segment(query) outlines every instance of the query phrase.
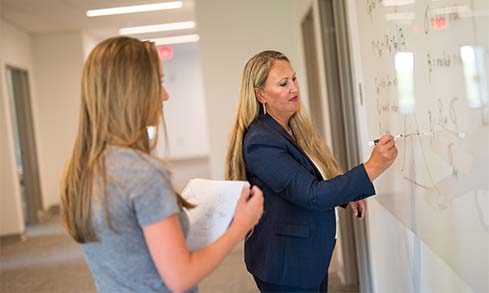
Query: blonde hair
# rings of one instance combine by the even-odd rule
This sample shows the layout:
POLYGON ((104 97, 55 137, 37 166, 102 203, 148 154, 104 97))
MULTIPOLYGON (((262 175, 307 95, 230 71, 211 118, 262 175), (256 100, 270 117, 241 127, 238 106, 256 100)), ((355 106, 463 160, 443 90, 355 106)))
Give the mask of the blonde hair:
MULTIPOLYGON (((156 145, 157 137, 152 141, 148 138, 146 127, 152 125, 157 126, 163 117, 162 106, 162 94, 160 61, 154 44, 127 37, 114 37, 101 42, 92 50, 83 67, 81 86, 81 100, 78 131, 70 158, 64 169, 61 181, 61 205, 63 222, 68 233, 79 243, 83 243, 98 240, 91 223, 92 201, 94 194, 93 183, 97 175, 103 178, 103 206, 109 224, 106 190, 107 181, 105 163, 105 152, 107 145, 114 145, 134 150, 149 155, 156 145)), ((192 206, 177 194, 180 204, 185 207, 192 206)))
MULTIPOLYGON (((291 63, 284 54, 276 51, 262 51, 251 58, 246 64, 243 73, 241 84, 239 103, 229 142, 226 159, 225 178, 229 180, 246 180, 246 167, 243 156, 243 142, 244 136, 250 124, 262 114, 262 108, 255 95, 255 89, 263 89, 273 64, 277 60, 283 60, 291 63)), ((341 170, 335 159, 333 158, 329 149, 318 134, 314 130, 309 117, 301 104, 300 109, 290 118, 289 125, 293 132, 297 143, 319 166, 324 175, 329 179, 341 174, 341 170)))

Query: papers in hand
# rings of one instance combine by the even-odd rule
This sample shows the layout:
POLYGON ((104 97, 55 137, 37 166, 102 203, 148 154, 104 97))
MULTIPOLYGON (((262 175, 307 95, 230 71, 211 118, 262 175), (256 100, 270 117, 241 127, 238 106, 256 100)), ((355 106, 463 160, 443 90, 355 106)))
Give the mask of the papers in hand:
POLYGON ((194 251, 206 246, 219 238, 227 229, 234 215, 235 209, 243 188, 245 185, 249 186, 249 183, 245 181, 222 181, 201 179, 197 178, 189 181, 182 192, 182 196, 192 203, 197 204, 197 207, 186 212, 189 218, 190 226, 189 232, 186 240, 189 250, 194 251))

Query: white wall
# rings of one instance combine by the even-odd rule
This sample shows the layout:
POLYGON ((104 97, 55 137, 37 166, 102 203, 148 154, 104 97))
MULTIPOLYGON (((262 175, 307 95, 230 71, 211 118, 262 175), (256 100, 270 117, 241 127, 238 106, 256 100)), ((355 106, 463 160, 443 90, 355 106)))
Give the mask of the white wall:
MULTIPOLYGON (((270 49, 281 51, 288 56, 299 77, 303 100, 307 97, 301 35, 300 22, 303 12, 301 0, 249 0, 245 1, 213 0, 195 2, 195 10, 198 32, 200 36, 199 46, 201 54, 209 131, 210 149, 211 177, 215 179, 220 179, 224 177, 225 157, 231 125, 237 105, 242 71, 247 60, 260 51, 270 49)), ((308 101, 303 101, 306 106, 308 101)))
POLYGON ((47 34, 34 37, 33 57, 37 74, 36 79, 38 97, 34 104, 37 114, 39 159, 43 197, 43 205, 45 209, 59 203, 59 185, 61 172, 70 154, 74 141, 77 127, 80 96, 80 84, 84 53, 81 32, 47 34))
POLYGON ((101 39, 92 35, 92 34, 86 32, 82 32, 82 36, 83 54, 83 60, 87 60, 86 59, 91 51, 97 44, 103 40, 104 39, 101 39))
MULTIPOLYGON (((175 159, 205 157, 209 156, 209 146, 206 108, 204 95, 202 71, 198 45, 193 43, 172 46, 174 50, 173 58, 163 62, 164 77, 164 84, 171 98, 164 105, 164 114, 167 128, 169 143, 169 148, 168 159, 175 159)), ((160 136, 159 140, 158 151, 163 144, 164 138, 160 136)))
POLYGON ((0 19, 0 92, 1 96, 0 105, 0 191, 0 235, 18 234, 23 233, 25 226, 23 220, 21 194, 15 159, 15 146, 12 125, 11 108, 6 81, 6 65, 15 66, 28 71, 31 90, 31 98, 36 97, 35 84, 33 79, 32 42, 31 36, 19 29, 0 19))
POLYGON ((9 98, 6 86, 5 68, 7 64, 27 70, 29 78, 32 111, 41 185, 43 209, 59 203, 59 181, 61 172, 73 145, 77 122, 80 90, 80 78, 83 59, 83 49, 81 32, 33 36, 20 29, 1 20, 0 78, 2 82, 2 98, 0 105, 0 134, 3 141, 0 145, 1 171, 0 176, 2 181, 1 196, 0 235, 17 234, 24 232, 23 215, 20 188, 18 182, 15 158, 15 144, 13 138, 9 98))

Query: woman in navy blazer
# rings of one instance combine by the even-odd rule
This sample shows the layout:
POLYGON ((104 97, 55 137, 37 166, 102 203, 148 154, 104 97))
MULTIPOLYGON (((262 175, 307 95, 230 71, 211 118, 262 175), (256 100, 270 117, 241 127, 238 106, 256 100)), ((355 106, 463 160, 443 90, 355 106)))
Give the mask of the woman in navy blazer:
POLYGON ((286 56, 277 51, 263 51, 250 59, 245 66, 241 85, 239 106, 231 136, 226 161, 226 178, 233 180, 246 180, 262 189, 264 196, 264 214, 245 243, 245 260, 248 271, 252 274, 261 292, 327 292, 328 269, 335 243, 336 224, 335 207, 352 203, 355 215, 360 210, 363 218, 366 209, 363 199, 376 193, 371 182, 392 164, 398 153, 392 136, 384 136, 374 148, 368 161, 355 167, 343 174, 326 145, 312 127, 310 120, 302 106, 296 74, 286 56))

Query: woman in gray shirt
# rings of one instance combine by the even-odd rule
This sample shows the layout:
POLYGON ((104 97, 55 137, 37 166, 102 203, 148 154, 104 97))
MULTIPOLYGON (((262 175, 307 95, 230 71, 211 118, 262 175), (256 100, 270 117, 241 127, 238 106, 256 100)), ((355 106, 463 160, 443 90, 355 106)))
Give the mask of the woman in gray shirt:
POLYGON ((168 95, 161 82, 163 73, 161 64, 154 44, 127 37, 115 37, 102 42, 94 48, 85 62, 82 75, 81 104, 78 132, 73 150, 62 177, 61 196, 63 219, 67 232, 81 244, 98 290, 102 292, 142 292, 197 291, 196 284, 212 271, 258 221, 263 211, 263 193, 256 187, 244 189, 235 211, 233 222, 223 236, 206 247, 194 252, 189 251, 185 242, 185 236, 188 230, 188 221, 184 210, 194 207, 171 188, 168 171, 160 160, 150 155, 157 141, 149 141, 146 130, 147 126, 158 125, 162 116, 161 102, 168 99, 168 95))

